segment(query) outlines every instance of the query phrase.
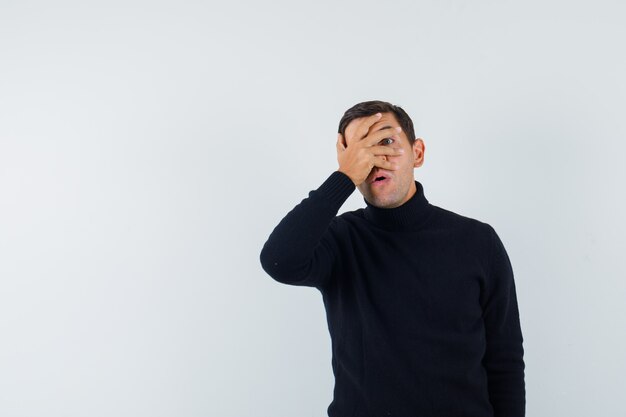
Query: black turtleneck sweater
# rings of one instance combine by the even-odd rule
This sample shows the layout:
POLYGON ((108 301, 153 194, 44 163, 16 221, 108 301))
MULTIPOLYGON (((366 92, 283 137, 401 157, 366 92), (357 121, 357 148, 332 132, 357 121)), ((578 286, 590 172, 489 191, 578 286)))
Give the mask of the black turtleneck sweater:
POLYGON ((260 259, 263 269, 279 283, 317 288, 323 297, 332 344, 332 367, 335 378, 334 398, 327 410, 330 417, 517 417, 525 415, 524 351, 513 272, 509 258, 501 240, 490 225, 430 204, 424 195, 422 183, 415 181, 417 191, 404 205, 389 209, 375 207, 364 199, 366 207, 337 216, 338 210, 356 187, 347 175, 335 170, 321 186, 289 212, 275 228, 262 248, 260 259))

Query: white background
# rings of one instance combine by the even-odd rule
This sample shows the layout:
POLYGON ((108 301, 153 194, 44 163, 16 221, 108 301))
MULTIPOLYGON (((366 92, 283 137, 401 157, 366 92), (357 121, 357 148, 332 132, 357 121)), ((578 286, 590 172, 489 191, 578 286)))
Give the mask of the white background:
MULTIPOLYGON (((431 204, 492 224, 503 240, 514 269, 524 338, 528 416, 624 416, 626 407, 620 398, 626 385, 624 282, 626 103, 625 6, 619 1, 553 1, 254 2, 147 1, 49 2, 0 0, 0 416, 124 416, 317 417, 326 415, 333 388, 329 337, 319 291, 279 284, 261 270, 259 250, 279 220, 337 169, 335 145, 338 122, 344 111, 360 101, 380 99, 402 106, 413 117, 417 135, 426 143, 425 164, 414 172, 431 204)), ((363 198, 356 190, 339 212, 363 207, 363 198)))

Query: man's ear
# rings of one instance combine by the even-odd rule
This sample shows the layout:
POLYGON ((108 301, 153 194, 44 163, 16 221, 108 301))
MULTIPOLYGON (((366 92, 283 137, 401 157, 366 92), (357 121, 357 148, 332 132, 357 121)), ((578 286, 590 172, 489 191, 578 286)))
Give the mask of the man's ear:
POLYGON ((414 163, 414 167, 416 168, 422 166, 424 161, 425 148, 425 144, 421 138, 416 138, 413 145, 414 163))

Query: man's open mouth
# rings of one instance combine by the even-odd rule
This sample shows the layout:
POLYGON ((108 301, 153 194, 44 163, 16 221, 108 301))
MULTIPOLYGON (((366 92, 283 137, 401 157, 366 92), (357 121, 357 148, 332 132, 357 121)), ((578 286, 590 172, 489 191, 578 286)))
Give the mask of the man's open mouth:
POLYGON ((381 185, 387 183, 390 178, 383 175, 378 175, 371 180, 370 184, 375 185, 381 185))

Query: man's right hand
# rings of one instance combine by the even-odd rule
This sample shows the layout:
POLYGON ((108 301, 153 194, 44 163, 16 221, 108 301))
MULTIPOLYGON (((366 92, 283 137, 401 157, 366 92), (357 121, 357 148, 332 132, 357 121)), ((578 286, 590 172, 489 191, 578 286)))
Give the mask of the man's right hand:
POLYGON ((396 128, 390 128, 384 129, 368 134, 370 127, 380 119, 380 112, 378 114, 366 117, 361 121, 352 135, 344 139, 341 133, 338 134, 337 145, 337 158, 339 165, 339 171, 345 174, 358 186, 366 180, 374 166, 389 170, 394 170, 398 169, 397 164, 387 161, 383 156, 388 155, 395 156, 403 154, 404 150, 400 148, 394 148, 390 146, 376 145, 383 139, 400 133, 396 128))

